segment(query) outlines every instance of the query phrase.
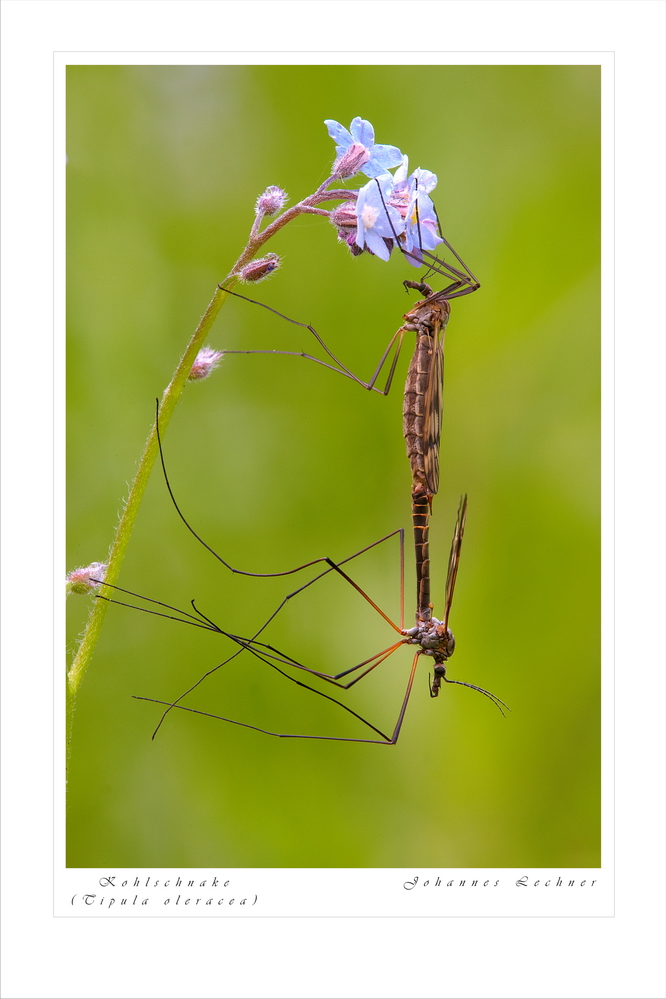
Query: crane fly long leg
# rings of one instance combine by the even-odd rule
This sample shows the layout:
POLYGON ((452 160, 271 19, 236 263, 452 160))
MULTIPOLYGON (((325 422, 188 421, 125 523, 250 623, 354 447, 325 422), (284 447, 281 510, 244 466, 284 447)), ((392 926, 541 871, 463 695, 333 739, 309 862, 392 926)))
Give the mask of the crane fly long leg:
MULTIPOLYGON (((390 622, 396 630, 401 630, 404 623, 404 529, 398 528, 355 553, 336 563, 326 555, 284 572, 263 574, 246 572, 233 567, 228 563, 203 540, 187 521, 176 500, 169 481, 163 455, 158 422, 156 423, 159 449, 166 485, 173 504, 180 518, 192 535, 219 561, 233 573, 258 578, 274 578, 293 574, 303 569, 324 563, 329 567, 285 597, 277 608, 254 637, 261 633, 275 616, 290 599, 333 571, 339 572, 354 586, 358 589, 355 583, 341 571, 338 567, 357 558, 395 536, 399 536, 400 558, 400 629, 390 622)), ((168 604, 126 589, 114 584, 109 584, 100 579, 93 581, 118 591, 176 612, 180 618, 117 601, 97 593, 95 598, 183 623, 209 629, 200 623, 199 619, 185 620, 181 618, 193 619, 195 615, 168 604)), ((360 591, 383 617, 389 619, 364 593, 360 591)), ((210 630, 221 630, 210 622, 210 630)), ((199 618, 204 617, 198 609, 194 607, 199 618)))
MULTIPOLYGON (((362 595, 367 601, 387 622, 397 633, 402 633, 402 627, 397 626, 362 589, 355 581, 340 569, 339 565, 328 559, 328 562, 332 569, 336 571, 362 595)), ((401 618, 403 617, 401 612, 401 618)))
MULTIPOLYGON (((400 641, 395 643, 387 649, 382 651, 372 658, 377 660, 366 670, 347 684, 336 684, 345 688, 349 689, 382 663, 399 648, 406 643, 405 638, 400 641)), ((373 660, 369 659, 362 663, 336 675, 334 679, 337 680, 346 676, 370 662, 373 660)))
MULTIPOLYGON (((388 738, 381 731, 344 703, 291 676, 255 649, 245 640, 234 638, 242 647, 222 663, 210 670, 178 698, 171 703, 137 695, 132 695, 136 699, 150 701, 167 705, 152 735, 154 740, 168 713, 174 708, 182 707, 179 702, 188 694, 192 692, 206 677, 228 663, 237 656, 245 649, 253 653, 256 657, 286 678, 295 683, 299 686, 321 696, 342 708, 365 724, 384 738, 388 738)), ((286 665, 300 669, 319 678, 324 679, 343 689, 348 689, 356 680, 346 685, 338 683, 331 677, 323 673, 308 668, 291 659, 280 660, 286 665)), ((399 647, 403 643, 396 643, 390 650, 373 658, 378 659, 359 679, 365 675, 386 659, 390 653, 399 647)), ((360 664, 353 669, 359 669, 364 664, 360 664)))
MULTIPOLYGON (((400 601, 401 623, 404 617, 404 529, 398 529, 336 564, 328 557, 323 557, 315 562, 326 562, 330 567, 287 595, 280 603, 267 620, 249 641, 254 641, 265 629, 281 610, 290 600, 333 571, 337 571, 348 582, 388 621, 395 630, 401 631, 350 577, 340 570, 340 566, 360 556, 398 534, 400 543, 400 601)), ((236 636, 230 635, 213 622, 200 611, 192 599, 191 604, 197 616, 172 605, 145 596, 116 585, 93 579, 92 581, 147 602, 172 610, 181 617, 177 617, 109 598, 100 594, 95 594, 96 599, 101 599, 113 604, 162 617, 166 619, 212 631, 230 637, 235 640, 236 636)))
MULTIPOLYGON (((156 432, 161 465, 166 487, 173 505, 179 517, 187 529, 199 543, 232 573, 255 578, 274 578, 291 575, 310 567, 324 563, 330 564, 330 559, 324 556, 317 558, 285 571, 270 573, 257 573, 239 569, 231 565, 204 540, 191 525, 183 513, 175 497, 167 472, 159 424, 159 400, 156 400, 156 432)), ((394 531, 344 560, 340 564, 353 559, 393 536, 401 533, 402 529, 394 531)), ((325 575, 333 569, 329 568, 320 575, 325 575)), ((316 581, 312 580, 306 586, 316 581)))
POLYGON ((428 273, 436 273, 448 280, 454 279, 450 286, 439 293, 447 298, 453 298, 472 293, 480 287, 479 282, 464 261, 443 236, 439 219, 435 210, 439 232, 442 241, 454 256, 463 269, 462 271, 423 248, 421 236, 421 230, 417 197, 416 204, 417 227, 419 234, 419 253, 414 253, 403 246, 399 235, 396 231, 386 205, 379 181, 376 179, 379 195, 385 210, 386 216, 392 231, 395 244, 400 252, 418 265, 422 264, 427 261, 428 273))
POLYGON ((304 665, 269 646, 264 646, 264 649, 272 649, 273 652, 259 651, 251 640, 246 640, 236 636, 234 640, 261 661, 281 672, 272 660, 300 670, 325 681, 343 690, 348 690, 386 660, 399 648, 407 642, 403 639, 351 668, 335 675, 331 675, 304 665), (339 679, 344 677, 368 664, 372 664, 362 674, 347 683, 340 683, 339 679))
POLYGON ((312 325, 299 322, 281 313, 277 310, 261 302, 251 299, 221 285, 217 286, 228 294, 264 308, 294 325, 309 330, 326 353, 338 368, 306 353, 274 350, 232 350, 224 351, 225 354, 275 354, 287 356, 298 356, 311 360, 352 380, 367 390, 386 396, 390 390, 402 344, 402 338, 399 331, 394 334, 383 354, 374 373, 368 382, 363 381, 341 362, 332 352, 312 325), (395 346, 395 351, 387 376, 384 388, 377 388, 376 383, 387 360, 395 346))
MULTIPOLYGON (((471 270, 443 235, 441 224, 436 208, 433 203, 433 207, 437 221, 439 234, 444 244, 455 257, 463 269, 464 273, 456 272, 462 277, 466 276, 473 286, 469 289, 472 291, 477 290, 480 286, 478 280, 471 270)), ((429 251, 421 251, 430 256, 429 251)))
MULTIPOLYGON (((268 730, 243 722, 185 706, 178 704, 173 705, 176 709, 185 711, 202 716, 218 720, 264 734, 281 738, 324 739, 329 739, 333 741, 358 742, 368 742, 382 744, 390 744, 387 742, 380 742, 380 740, 367 740, 338 737, 332 737, 309 735, 293 735, 285 733, 279 733, 268 730)), ((171 706, 168 702, 160 700, 154 698, 142 697, 138 695, 132 695, 135 699, 142 700, 147 702, 171 706)))
MULTIPOLYGON (((307 667, 276 649, 263 643, 256 643, 251 639, 244 639, 226 632, 221 632, 227 637, 236 642, 240 647, 235 653, 205 673, 193 684, 172 702, 155 701, 167 705, 152 735, 153 741, 171 709, 181 706, 179 702, 211 675, 240 655, 243 650, 248 651, 261 661, 294 682, 339 704, 374 729, 372 725, 363 719, 347 706, 290 676, 277 666, 276 662, 304 671, 310 675, 326 681, 343 690, 347 690, 386 660, 390 655, 404 644, 404 639, 372 657, 335 676, 307 667), (339 679, 367 665, 371 664, 368 669, 348 683, 338 683, 339 679)), ((131 695, 142 700, 156 700, 136 695, 131 695)))
MULTIPOLYGON (((383 732, 373 725, 347 705, 325 693, 289 675, 274 664, 267 662, 267 665, 269 665, 284 677, 294 683, 298 686, 322 697, 340 707, 378 734, 384 739, 389 739, 383 732)), ((166 710, 162 715, 152 737, 154 739, 166 716, 172 708, 181 708, 187 710, 193 710, 180 705, 177 701, 168 705, 166 710)), ((142 697, 137 695, 132 695, 136 699, 150 701, 163 704, 167 703, 151 698, 142 697)), ((254 727, 252 726, 246 726, 240 722, 233 722, 246 727, 254 727)), ((227 721, 232 721, 229 719, 223 719, 227 721)))
MULTIPOLYGON (((162 715, 152 735, 153 740, 166 717, 172 708, 180 706, 178 702, 197 687, 210 675, 229 663, 244 650, 251 652, 254 656, 273 668, 283 675, 304 687, 316 693, 321 693, 305 684, 301 683, 278 668, 270 659, 275 659, 283 664, 302 670, 316 677, 327 681, 343 689, 348 689, 378 666, 404 643, 404 639, 374 656, 335 676, 309 668, 271 646, 252 639, 244 639, 223 630, 203 614, 192 601, 192 605, 196 612, 208 623, 209 629, 224 635, 241 646, 239 650, 221 663, 210 669, 176 699, 168 705, 167 709, 162 715), (358 677, 346 684, 336 682, 341 678, 367 665, 372 664, 358 677)), ((361 717, 345 705, 340 705, 357 717, 361 717)), ((361 718, 367 724, 382 736, 381 732, 361 718)), ((138 699, 150 700, 152 699, 140 697, 138 699)), ((340 703, 329 697, 328 699, 340 703)), ((275 616, 275 612, 269 621, 275 616)), ((260 631, 264 630, 265 624, 260 631)))
POLYGON ((165 461, 159 422, 159 400, 156 398, 156 421, 155 426, 161 465, 166 487, 173 505, 179 517, 185 526, 195 539, 232 573, 258 578, 272 578, 285 575, 289 575, 324 561, 324 558, 319 558, 303 564, 293 569, 275 573, 255 573, 239 569, 231 565, 204 540, 191 525, 183 513, 175 497, 169 478, 165 461))
MULTIPOLYGON (((399 736, 413 684, 417 664, 420 653, 416 653, 412 665, 403 701, 398 718, 391 737, 387 736, 369 722, 340 702, 323 694, 322 695, 347 710, 374 731, 382 736, 381 740, 375 739, 298 734, 273 732, 253 725, 184 706, 179 704, 175 705, 178 710, 188 711, 192 713, 249 729, 260 733, 279 738, 303 739, 329 741, 350 742, 366 744, 395 745, 399 736)), ((160 704, 168 704, 165 702, 150 698, 136 698, 160 704)), ((293 681, 316 693, 322 693, 296 681, 293 681)))
MULTIPOLYGON (((404 529, 400 528, 394 531, 351 556, 337 563, 327 557, 316 560, 328 563, 329 568, 296 590, 286 596, 269 618, 255 634, 254 638, 261 634, 288 601, 319 580, 333 571, 339 572, 350 584, 359 589, 351 578, 342 573, 339 567, 356 558, 394 536, 398 534, 400 549, 400 613, 401 625, 404 618, 404 529)), ((376 610, 395 628, 395 626, 381 610, 373 604, 376 610)), ((363 591, 359 591, 372 605, 372 602, 363 591)))
MULTIPOLYGON (((341 689, 347 690, 381 664, 394 652, 406 643, 407 639, 402 639, 365 660, 342 672, 335 674, 329 674, 305 665, 270 645, 230 634, 225 632, 224 634, 239 645, 241 650, 246 650, 266 664, 273 665, 269 660, 273 660, 287 666, 301 670, 313 676, 326 681, 341 689), (348 683, 340 683, 339 680, 369 664, 371 664, 368 669, 348 683)), ((215 667, 206 674, 191 688, 184 693, 188 693, 207 676, 219 667, 215 667)))
MULTIPOLYGON (((162 716, 152 736, 154 738, 171 708, 178 706, 178 702, 190 693, 208 677, 237 657, 243 650, 247 650, 267 664, 277 669, 268 659, 275 659, 283 664, 301 670, 344 689, 348 689, 369 673, 405 642, 402 640, 368 659, 339 674, 332 675, 307 667, 274 647, 257 641, 257 636, 262 633, 288 601, 327 573, 323 573, 286 597, 252 638, 244 639, 221 628, 199 610, 193 599, 192 606, 196 613, 205 623, 200 621, 192 615, 180 609, 110 584, 114 588, 167 608, 172 609, 190 620, 161 613, 98 595, 98 597, 112 603, 211 631, 222 635, 237 643, 240 647, 234 654, 204 673, 200 678, 171 703, 162 716), (358 677, 346 684, 338 683, 339 679, 369 664, 373 664, 358 677)), ((390 620, 347 575, 340 571, 344 578, 354 586, 390 624, 394 624, 390 620)), ((401 556, 404 556, 404 545, 401 543, 401 556)), ((403 582, 401 577, 401 596, 404 592, 403 582)), ((350 556, 346 562, 357 556, 350 556)))
MULTIPOLYGON (((208 677, 227 664, 245 649, 265 663, 281 672, 272 660, 293 668, 301 670, 344 689, 348 689, 374 669, 404 643, 404 639, 366 660, 337 675, 331 675, 308 667, 271 646, 259 641, 258 637, 288 602, 331 571, 336 571, 365 598, 378 613, 398 632, 403 633, 353 579, 340 569, 338 564, 326 557, 329 568, 286 596, 260 628, 248 640, 223 629, 203 613, 192 599, 191 604, 197 617, 176 607, 115 587, 121 591, 174 611, 182 617, 176 617, 104 597, 108 601, 187 624, 216 632, 237 643, 240 647, 234 654, 206 672, 172 702, 160 702, 168 705, 153 734, 154 738, 170 710, 179 706, 178 702, 190 693, 208 677), (362 674, 346 684, 337 682, 343 677, 366 666, 370 666, 362 674)), ((370 550, 395 535, 399 535, 400 555, 400 613, 401 627, 404 617, 404 531, 399 529, 343 560, 340 564, 345 564, 370 550)))
MULTIPOLYGON (((214 629, 241 645, 239 650, 205 674, 173 702, 169 702, 135 695, 139 699, 167 706, 153 734, 153 739, 169 712, 174 708, 189 711, 276 737, 318 739, 328 741, 345 741, 380 744, 395 744, 401 728, 412 687, 417 661, 423 650, 419 650, 415 655, 402 707, 392 737, 388 736, 348 706, 284 672, 276 663, 298 669, 343 689, 348 689, 380 665, 395 651, 410 640, 404 638, 359 664, 333 676, 306 666, 267 644, 254 639, 245 639, 222 630, 199 610, 192 601, 194 611, 214 629), (179 701, 198 686, 204 679, 236 657, 242 650, 247 650, 262 662, 299 686, 319 695, 341 707, 380 736, 381 740, 326 736, 311 736, 272 732, 259 727, 181 705, 179 701), (369 667, 347 684, 338 681, 365 666, 369 667)), ((463 496, 460 501, 451 549, 447 582, 447 616, 452 602, 466 518, 467 497, 463 496)), ((510 709, 500 698, 481 687, 464 681, 452 680, 442 674, 439 680, 465 686, 487 696, 504 716, 503 708, 510 709)), ((342 576, 384 617, 391 622, 352 579, 333 564, 342 576)), ((431 696, 435 697, 439 689, 438 685, 430 685, 431 696)), ((281 606, 291 597, 299 593, 300 589, 287 597, 281 606)), ((264 630, 265 624, 257 634, 264 630)))
POLYGON ((182 609, 128 590, 117 585, 107 583, 102 580, 91 580, 100 584, 150 603, 175 611, 181 617, 177 617, 109 598, 101 594, 95 594, 96 599, 101 599, 113 604, 126 607, 174 621, 219 633, 220 629, 194 607, 198 617, 182 609), (206 623, 201 623, 202 616, 206 623))

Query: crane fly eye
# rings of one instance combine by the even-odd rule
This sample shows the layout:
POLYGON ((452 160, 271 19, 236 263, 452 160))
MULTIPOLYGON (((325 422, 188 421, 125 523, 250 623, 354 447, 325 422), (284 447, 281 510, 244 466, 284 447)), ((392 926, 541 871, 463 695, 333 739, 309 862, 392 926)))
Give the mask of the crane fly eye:
POLYGON ((452 655, 455 650, 456 643, 455 638, 452 632, 448 631, 446 641, 446 645, 448 656, 452 655))

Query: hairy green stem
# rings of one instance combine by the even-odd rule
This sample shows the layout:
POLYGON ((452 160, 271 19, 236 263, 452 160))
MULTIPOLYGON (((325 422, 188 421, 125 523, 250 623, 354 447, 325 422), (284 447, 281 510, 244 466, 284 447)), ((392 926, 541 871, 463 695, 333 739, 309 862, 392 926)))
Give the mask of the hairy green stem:
MULTIPOLYGON (((156 429, 153 425, 145 445, 134 480, 115 534, 108 559, 108 567, 105 574, 105 582, 111 584, 116 581, 145 489, 158 452, 156 429)), ((228 296, 222 288, 218 287, 205 313, 191 338, 171 380, 163 394, 160 407, 160 430, 164 434, 189 374, 193 363, 207 336, 215 319, 228 296)), ((67 731, 68 751, 71 743, 76 696, 93 654, 102 626, 108 605, 106 600, 96 599, 92 608, 85 631, 67 677, 67 731)), ((233 273, 223 283, 232 288, 238 278, 233 273)))
MULTIPOLYGON (((301 213, 329 214, 315 207, 323 201, 348 199, 353 193, 343 190, 325 190, 333 177, 320 186, 315 193, 284 212, 262 231, 257 231, 261 218, 256 219, 247 245, 224 282, 218 286, 206 311, 190 340, 171 380, 163 394, 160 406, 160 431, 164 434, 194 362, 222 306, 228 297, 225 290, 234 286, 243 267, 250 262, 260 248, 280 229, 301 213)), ((105 584, 115 584, 152 468, 158 453, 156 427, 152 426, 109 553, 104 580, 105 584)), ((67 754, 69 759, 77 693, 90 662, 99 637, 109 602, 103 599, 96 599, 67 678, 67 754)))

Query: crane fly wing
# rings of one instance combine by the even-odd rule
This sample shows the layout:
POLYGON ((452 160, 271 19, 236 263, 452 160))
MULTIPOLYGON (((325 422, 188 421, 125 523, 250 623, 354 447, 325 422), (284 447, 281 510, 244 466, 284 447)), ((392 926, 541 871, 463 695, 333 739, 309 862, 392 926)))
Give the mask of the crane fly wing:
POLYGON ((445 610, 443 622, 444 628, 448 627, 448 622, 454 591, 458 569, 467 512, 467 495, 465 494, 460 501, 450 554, 445 593, 445 610))
POLYGON ((436 332, 436 344, 430 369, 424 404, 424 467, 427 491, 431 495, 437 495, 439 484, 439 456, 442 421, 443 399, 444 355, 444 344, 445 326, 441 325, 436 332))

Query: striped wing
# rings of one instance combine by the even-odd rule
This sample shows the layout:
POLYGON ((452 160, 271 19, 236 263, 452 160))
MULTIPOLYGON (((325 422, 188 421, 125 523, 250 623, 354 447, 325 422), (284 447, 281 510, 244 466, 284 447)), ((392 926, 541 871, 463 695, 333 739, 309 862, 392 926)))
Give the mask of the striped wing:
POLYGON ((445 593, 445 610, 443 622, 444 628, 448 627, 448 621, 455 588, 466 518, 467 506, 467 495, 465 494, 460 501, 450 554, 445 593))
POLYGON ((442 423, 443 401, 444 353, 444 342, 445 326, 440 326, 435 333, 436 345, 430 369, 424 407, 424 439, 423 446, 426 486, 429 494, 434 495, 438 492, 439 484, 439 455, 442 423))

